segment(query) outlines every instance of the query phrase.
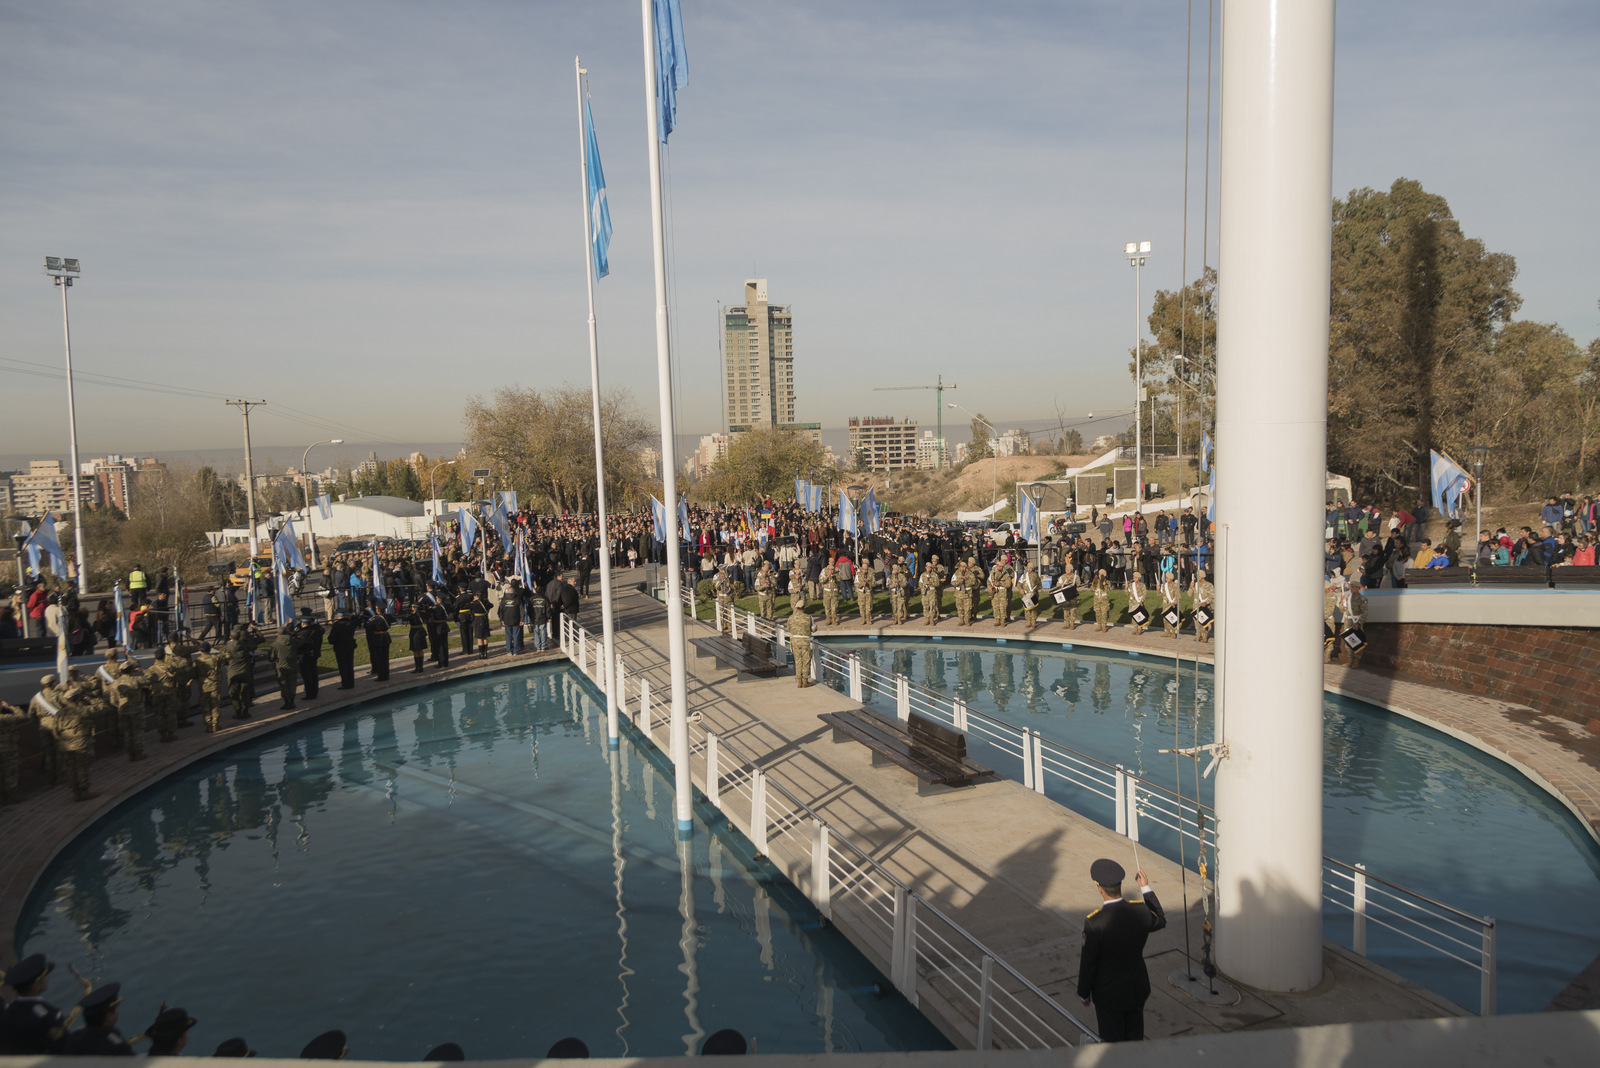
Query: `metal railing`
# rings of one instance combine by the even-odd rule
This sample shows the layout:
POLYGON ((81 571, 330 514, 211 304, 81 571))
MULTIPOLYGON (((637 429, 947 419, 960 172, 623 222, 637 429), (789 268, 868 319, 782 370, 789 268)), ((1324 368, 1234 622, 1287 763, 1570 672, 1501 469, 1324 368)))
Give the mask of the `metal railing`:
MULTIPOLYGON (((1053 1049, 1099 1041, 1094 1031, 866 851, 837 831, 828 819, 770 776, 753 755, 692 716, 689 726, 691 778, 700 764, 697 784, 708 801, 746 834, 757 853, 776 862, 826 919, 850 933, 856 946, 881 961, 892 984, 908 1001, 961 1028, 976 1049, 1053 1049)), ((649 676, 631 670, 619 652, 615 662, 618 707, 635 732, 666 753, 670 696, 653 694, 649 676)), ((604 691, 606 659, 603 643, 570 618, 561 618, 559 646, 597 687, 604 691)))
MULTIPOLYGON (((1217 819, 1213 808, 1118 766, 1047 739, 1038 732, 972 709, 958 698, 945 697, 909 679, 866 663, 858 653, 843 653, 813 641, 812 679, 836 684, 855 701, 894 708, 896 716, 905 721, 912 711, 971 735, 1017 761, 1016 770, 996 769, 1041 794, 1047 795, 1137 843, 1155 827, 1177 836, 1195 849, 1181 854, 1194 872, 1208 851, 1212 859, 1204 886, 1212 897, 1211 914, 1216 916, 1217 819)), ((1480 1014, 1494 1015, 1496 972, 1495 921, 1439 903, 1426 895, 1367 873, 1364 867, 1324 855, 1324 909, 1353 915, 1352 950, 1366 957, 1365 925, 1368 921, 1392 930, 1434 954, 1458 962, 1480 974, 1480 1014), (1371 894, 1359 898, 1340 872, 1358 872, 1371 894)), ((787 629, 748 611, 715 603, 714 625, 736 636, 749 632, 772 642, 780 657, 787 644, 787 629)))

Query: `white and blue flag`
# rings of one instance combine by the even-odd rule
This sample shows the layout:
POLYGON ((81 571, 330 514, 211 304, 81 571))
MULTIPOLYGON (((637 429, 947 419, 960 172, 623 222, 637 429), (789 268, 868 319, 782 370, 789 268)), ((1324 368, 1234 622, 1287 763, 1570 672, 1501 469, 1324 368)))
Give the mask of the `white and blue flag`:
POLYGON ((477 536, 479 523, 465 507, 458 507, 458 521, 463 551, 466 555, 470 555, 477 536))
POLYGON ((517 493, 513 490, 499 492, 499 497, 508 516, 513 515, 519 511, 517 493))
POLYGON ((583 104, 584 113, 587 189, 592 267, 596 281, 609 275, 608 249, 613 230, 607 197, 606 186, 588 95, 586 91, 583 104))
POLYGON ((58 540, 53 517, 46 515, 28 536, 24 544, 29 558, 29 564, 36 575, 40 570, 41 554, 48 557, 51 570, 58 577, 67 576, 67 562, 58 540))
POLYGON ((509 554, 512 548, 512 540, 503 500, 497 498, 489 513, 488 520, 500 539, 503 552, 509 554))
POLYGON ((809 498, 809 484, 808 480, 800 479, 796 479, 794 483, 795 487, 795 501, 804 508, 809 498))
POLYGON ((855 536, 858 531, 858 522, 856 510, 845 491, 841 489, 837 526, 840 531, 855 536))
POLYGON ((1202 473, 1209 471, 1211 464, 1211 457, 1213 449, 1213 444, 1212 440, 1207 432, 1202 430, 1200 456, 1200 469, 1202 473))
POLYGON ((330 520, 332 516, 330 499, 328 495, 323 494, 316 497, 316 504, 319 510, 320 515, 323 520, 330 520))
POLYGON ((663 503, 651 495, 652 515, 654 527, 653 534, 654 541, 664 544, 666 539, 666 527, 667 521, 665 507, 663 503))
POLYGON ((430 532, 431 557, 432 569, 432 581, 441 586, 445 583, 445 579, 441 564, 439 543, 436 532, 430 532))
POLYGON ((686 495, 681 495, 678 504, 678 517, 681 530, 681 537, 684 542, 688 542, 692 540, 686 495))
POLYGON ((820 513, 823 505, 823 487, 815 485, 809 485, 808 490, 807 511, 811 513, 820 513))
POLYGON ((1433 506, 1440 514, 1455 517, 1460 496, 1471 483, 1471 476, 1448 456, 1437 451, 1430 450, 1430 469, 1433 506))
POLYGON ((1035 544, 1039 544, 1039 512, 1038 505, 1028 493, 1019 491, 1019 514, 1021 535, 1025 541, 1035 544))
POLYGON ((128 643, 128 623, 122 588, 119 580, 114 587, 114 610, 116 619, 115 644, 127 649, 128 643))
POLYGON ((676 91, 686 86, 688 81, 688 65, 679 0, 656 0, 653 4, 655 20, 655 56, 658 114, 658 132, 660 141, 666 143, 675 126, 676 112, 676 91))
POLYGON ((295 617, 295 611, 292 592, 285 576, 286 569, 282 558, 274 558, 274 579, 277 620, 281 626, 295 617))
POLYGON ((293 569, 305 569, 307 565, 303 552, 299 547, 291 519, 287 519, 274 540, 273 553, 275 561, 280 560, 285 571, 293 569))
POLYGON ((370 592, 373 599, 380 605, 388 600, 382 572, 382 566, 378 556, 378 545, 375 537, 371 544, 371 561, 372 579, 370 592))
POLYGON ((867 533, 877 533, 880 528, 880 508, 875 498, 875 490, 870 489, 863 503, 863 516, 867 533))

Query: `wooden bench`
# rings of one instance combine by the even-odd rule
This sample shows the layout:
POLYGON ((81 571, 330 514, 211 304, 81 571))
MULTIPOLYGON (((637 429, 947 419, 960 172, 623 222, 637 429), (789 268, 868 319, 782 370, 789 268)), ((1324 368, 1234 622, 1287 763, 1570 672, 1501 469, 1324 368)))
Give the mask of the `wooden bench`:
POLYGON ((970 787, 977 780, 993 774, 991 770, 967 758, 965 735, 914 712, 905 722, 865 709, 819 714, 821 720, 833 728, 833 742, 840 743, 854 741, 865 745, 872 753, 873 766, 894 765, 911 772, 919 781, 919 793, 937 792, 942 788, 970 787))
POLYGON ((1478 568, 1475 583, 1470 566, 1431 568, 1411 568, 1406 572, 1405 579, 1409 588, 1440 586, 1511 586, 1548 587, 1550 583, 1550 569, 1540 566, 1496 566, 1486 565, 1478 568))
POLYGON ((765 640, 746 633, 737 641, 725 635, 690 640, 699 655, 713 656, 718 666, 727 666, 742 674, 748 674, 764 678, 775 678, 779 673, 779 664, 771 654, 770 644, 765 640))
POLYGON ((1587 587, 1600 585, 1600 566, 1592 565, 1566 565, 1550 568, 1549 572, 1554 585, 1558 589, 1565 587, 1587 587))

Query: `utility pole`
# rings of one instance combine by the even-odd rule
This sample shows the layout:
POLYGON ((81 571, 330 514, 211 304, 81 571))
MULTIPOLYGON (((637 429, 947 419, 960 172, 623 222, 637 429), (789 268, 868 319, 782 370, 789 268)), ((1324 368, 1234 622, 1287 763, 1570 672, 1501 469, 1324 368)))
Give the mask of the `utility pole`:
POLYGON ((45 271, 62 293, 64 339, 65 346, 70 459, 71 470, 68 481, 74 516, 74 540, 77 586, 80 595, 86 596, 89 591, 87 575, 85 542, 82 518, 79 461, 76 432, 74 395, 67 292, 80 272, 79 260, 72 258, 46 257, 45 271))
POLYGON ((940 374, 937 379, 937 384, 929 386, 913 386, 875 387, 874 391, 923 390, 934 390, 936 394, 936 432, 937 436, 936 447, 936 469, 942 470, 945 465, 945 446, 942 430, 942 412, 945 406, 942 400, 942 392, 947 389, 952 390, 958 388, 956 384, 944 385, 940 374))
POLYGON ((225 404, 240 408, 243 418, 247 504, 248 542, 250 555, 252 559, 258 554, 258 542, 256 534, 256 518, 253 470, 248 416, 250 408, 264 406, 266 401, 227 400, 225 404))

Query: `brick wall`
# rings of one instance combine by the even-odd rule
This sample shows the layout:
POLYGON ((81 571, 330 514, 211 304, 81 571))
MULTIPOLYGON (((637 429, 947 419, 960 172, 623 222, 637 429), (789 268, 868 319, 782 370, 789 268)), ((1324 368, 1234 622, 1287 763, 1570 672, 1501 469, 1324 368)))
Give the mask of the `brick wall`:
POLYGON ((1520 704, 1600 730, 1600 629, 1455 624, 1373 623, 1366 629, 1370 645, 1362 666, 1379 673, 1421 679, 1520 704))

